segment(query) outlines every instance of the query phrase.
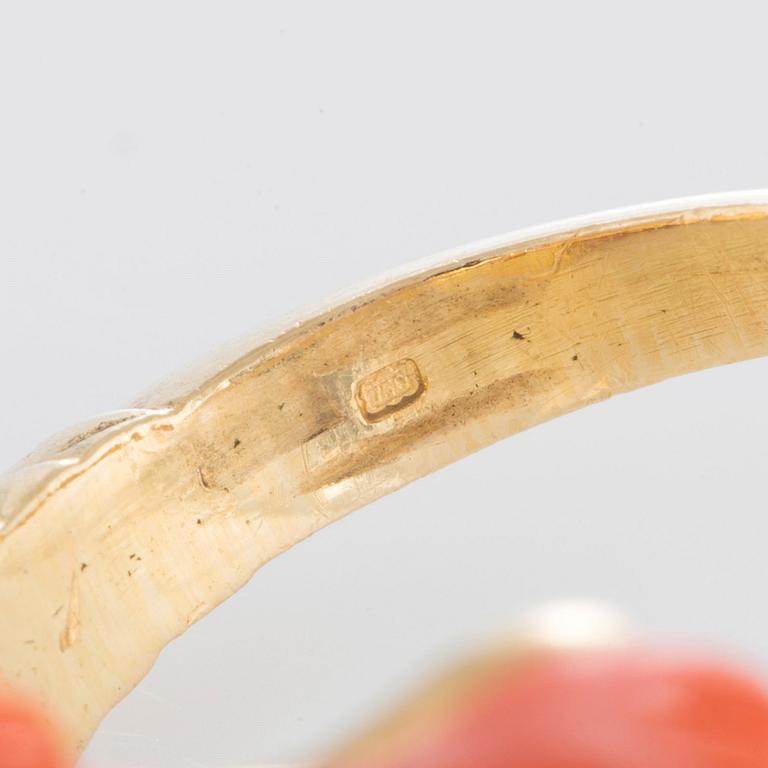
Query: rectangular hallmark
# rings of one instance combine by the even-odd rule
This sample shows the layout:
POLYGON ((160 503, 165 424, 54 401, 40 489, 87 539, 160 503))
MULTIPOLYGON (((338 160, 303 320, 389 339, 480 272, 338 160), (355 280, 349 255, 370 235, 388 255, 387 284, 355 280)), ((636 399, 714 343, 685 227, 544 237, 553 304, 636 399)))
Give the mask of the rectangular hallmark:
POLYGON ((415 360, 407 358, 379 369, 361 379, 356 386, 356 400, 363 416, 369 422, 378 421, 404 408, 419 398, 425 390, 425 382, 415 360))

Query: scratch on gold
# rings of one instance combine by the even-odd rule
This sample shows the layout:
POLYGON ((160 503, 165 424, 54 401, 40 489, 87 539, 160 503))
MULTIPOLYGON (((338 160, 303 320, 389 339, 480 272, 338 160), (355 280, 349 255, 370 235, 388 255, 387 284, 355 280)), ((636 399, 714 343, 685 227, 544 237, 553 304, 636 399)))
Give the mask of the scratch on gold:
POLYGON ((80 634, 80 624, 79 587, 77 573, 73 571, 70 586, 69 600, 65 625, 60 635, 59 645, 61 653, 67 651, 72 645, 78 641, 80 634))

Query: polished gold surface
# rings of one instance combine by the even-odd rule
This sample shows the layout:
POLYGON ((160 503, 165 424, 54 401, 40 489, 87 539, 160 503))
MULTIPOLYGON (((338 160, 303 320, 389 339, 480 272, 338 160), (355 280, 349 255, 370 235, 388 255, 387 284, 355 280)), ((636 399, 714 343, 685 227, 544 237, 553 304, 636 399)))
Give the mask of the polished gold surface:
POLYGON ((40 698, 74 736, 74 749, 80 749, 105 713, 143 677, 164 645, 244 584, 263 563, 333 520, 419 477, 506 436, 598 400, 683 373, 768 354, 768 207, 734 205, 651 215, 513 242, 401 278, 297 325, 268 342, 224 362, 194 381, 185 380, 172 395, 147 399, 139 408, 101 418, 37 451, 8 475, 0 492, 0 677, 40 698))

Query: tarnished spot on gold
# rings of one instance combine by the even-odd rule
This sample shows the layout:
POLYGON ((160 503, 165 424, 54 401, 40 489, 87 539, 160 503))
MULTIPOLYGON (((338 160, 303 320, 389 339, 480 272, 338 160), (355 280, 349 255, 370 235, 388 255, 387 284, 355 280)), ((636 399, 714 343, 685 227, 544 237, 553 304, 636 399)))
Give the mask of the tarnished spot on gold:
POLYGON ((377 370, 361 379, 356 386, 356 401, 364 418, 370 422, 376 422, 406 407, 420 397, 426 389, 425 381, 415 361, 410 358, 406 358, 377 370))

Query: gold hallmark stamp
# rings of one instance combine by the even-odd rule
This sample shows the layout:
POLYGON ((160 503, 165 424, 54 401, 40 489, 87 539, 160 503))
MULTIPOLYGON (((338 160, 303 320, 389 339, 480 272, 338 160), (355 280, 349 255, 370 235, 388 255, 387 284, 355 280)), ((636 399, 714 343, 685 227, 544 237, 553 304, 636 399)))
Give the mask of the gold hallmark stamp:
POLYGON ((406 407, 415 401, 422 395, 426 388, 424 379, 415 361, 408 357, 379 369, 361 379, 356 386, 356 400, 363 417, 369 422, 376 422, 406 407))

